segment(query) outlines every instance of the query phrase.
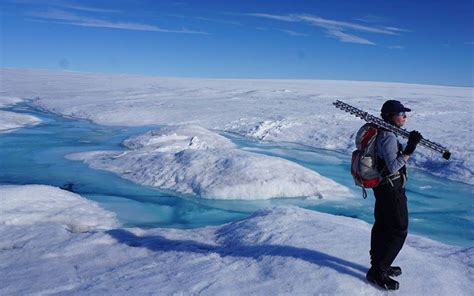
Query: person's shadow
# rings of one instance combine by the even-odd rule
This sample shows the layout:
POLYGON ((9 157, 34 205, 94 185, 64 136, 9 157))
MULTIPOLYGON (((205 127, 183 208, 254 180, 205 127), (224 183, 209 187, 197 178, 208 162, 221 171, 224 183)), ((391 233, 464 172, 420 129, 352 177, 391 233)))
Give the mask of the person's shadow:
POLYGON ((304 248, 280 245, 245 245, 232 243, 228 243, 223 245, 211 245, 189 240, 170 240, 158 235, 151 236, 139 237, 128 231, 123 229, 113 229, 106 232, 120 242, 132 247, 144 247, 153 251, 165 251, 190 252, 206 254, 207 253, 216 253, 223 257, 229 256, 236 257, 244 257, 258 259, 262 256, 270 256, 291 257, 309 262, 317 265, 331 268, 340 273, 347 274, 366 282, 365 277, 368 268, 356 263, 349 261, 321 252, 304 248))

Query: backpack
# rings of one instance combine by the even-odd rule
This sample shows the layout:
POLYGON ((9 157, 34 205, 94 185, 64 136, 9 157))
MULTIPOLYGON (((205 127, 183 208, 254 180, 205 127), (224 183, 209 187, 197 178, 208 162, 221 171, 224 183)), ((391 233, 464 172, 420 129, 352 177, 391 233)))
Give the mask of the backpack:
POLYGON ((381 175, 377 167, 377 157, 375 152, 376 148, 376 140, 379 129, 375 126, 373 124, 367 123, 360 128, 356 135, 355 141, 356 145, 356 150, 353 150, 351 162, 351 173, 357 186, 362 187, 364 200, 367 196, 366 188, 373 188, 379 185, 381 179, 381 175))

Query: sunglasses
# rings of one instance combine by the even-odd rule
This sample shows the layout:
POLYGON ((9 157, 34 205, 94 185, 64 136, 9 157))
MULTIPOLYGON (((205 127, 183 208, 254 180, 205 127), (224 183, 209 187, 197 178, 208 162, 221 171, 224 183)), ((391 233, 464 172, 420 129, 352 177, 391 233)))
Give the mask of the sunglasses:
POLYGON ((406 118, 407 116, 405 112, 401 112, 394 114, 398 116, 401 117, 406 118))

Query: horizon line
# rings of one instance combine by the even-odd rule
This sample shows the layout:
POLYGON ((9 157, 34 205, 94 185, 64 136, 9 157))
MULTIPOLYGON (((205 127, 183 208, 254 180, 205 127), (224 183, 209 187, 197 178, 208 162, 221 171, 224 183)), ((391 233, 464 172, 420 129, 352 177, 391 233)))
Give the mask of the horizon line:
POLYGON ((122 76, 141 76, 145 77, 168 78, 194 79, 213 80, 285 80, 306 81, 310 80, 321 81, 334 81, 357 82, 391 83, 396 84, 406 84, 428 86, 449 87, 470 88, 474 88, 474 81, 472 85, 465 85, 461 84, 457 85, 441 84, 425 83, 415 82, 397 81, 375 80, 339 79, 323 78, 276 78, 254 77, 229 77, 195 76, 185 76, 187 75, 180 76, 152 74, 139 73, 135 72, 120 72, 122 73, 106 71, 101 72, 97 71, 76 70, 70 69, 46 68, 16 67, 14 66, 0 66, 0 70, 4 69, 21 70, 46 71, 59 72, 69 72, 93 74, 113 75, 122 76))

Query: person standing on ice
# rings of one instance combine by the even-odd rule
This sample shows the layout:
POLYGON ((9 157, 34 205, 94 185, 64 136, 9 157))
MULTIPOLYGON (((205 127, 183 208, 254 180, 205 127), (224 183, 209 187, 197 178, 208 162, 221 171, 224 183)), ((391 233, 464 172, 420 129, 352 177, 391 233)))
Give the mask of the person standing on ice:
MULTIPOLYGON (((407 198, 405 194, 405 187, 407 179, 406 164, 410 156, 415 150, 422 137, 418 131, 412 131, 409 136, 408 142, 404 150, 393 132, 381 128, 376 139, 376 152, 378 169, 383 179, 378 186, 373 188, 375 199, 374 215, 375 221, 371 233, 371 247, 370 252, 371 266, 366 276, 367 280, 387 290, 395 290, 399 288, 399 283, 390 277, 399 276, 402 272, 400 267, 391 265, 400 251, 406 239, 408 227, 408 219, 407 198)), ((406 112, 412 111, 397 100, 387 100, 381 108, 381 117, 388 123, 398 127, 404 126, 406 120, 406 112)))

